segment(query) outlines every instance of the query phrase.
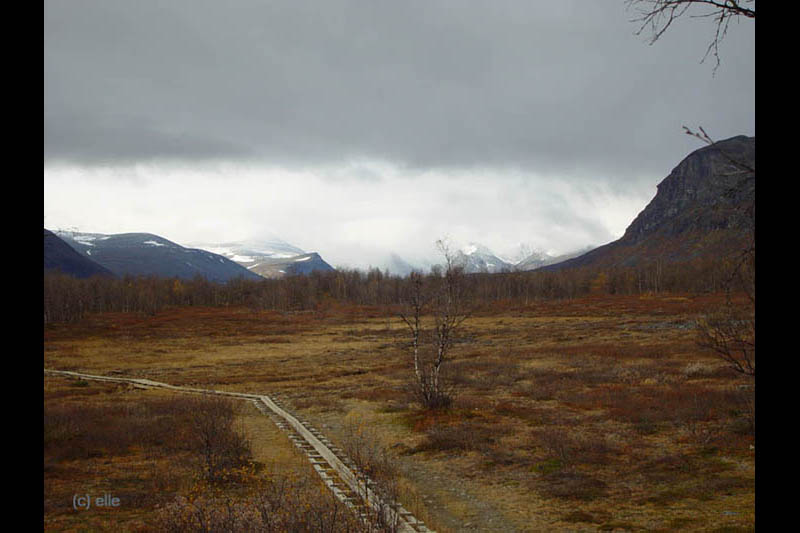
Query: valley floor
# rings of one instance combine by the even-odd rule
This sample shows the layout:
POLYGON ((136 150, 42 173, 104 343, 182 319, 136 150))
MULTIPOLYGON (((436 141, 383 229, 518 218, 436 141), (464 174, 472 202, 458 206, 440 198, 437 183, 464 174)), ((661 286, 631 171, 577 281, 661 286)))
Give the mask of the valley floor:
MULTIPOLYGON (((452 408, 439 412, 422 411, 410 396, 411 362, 406 328, 394 313, 383 309, 332 306, 304 313, 255 312, 244 308, 172 308, 149 317, 130 314, 99 314, 76 324, 45 327, 44 368, 151 379, 172 384, 278 396, 335 442, 345 441, 355 428, 386 451, 396 466, 401 503, 437 531, 595 531, 599 530, 696 531, 751 531, 755 522, 754 393, 752 379, 741 377, 695 343, 694 320, 723 301, 721 296, 604 296, 523 306, 498 305, 477 311, 467 322, 446 368, 456 396, 452 408)), ((69 530, 115 524, 122 530, 148 530, 158 509, 190 489, 183 481, 181 450, 133 445, 116 454, 111 444, 71 455, 56 452, 45 444, 45 530, 69 530), (77 512, 72 505, 72 494, 91 490, 121 494, 124 507, 77 512)), ((111 384, 77 384, 61 378, 45 378, 44 396, 46 440, 48 415, 72 407, 92 413, 169 394, 163 391, 144 391, 111 384)), ((253 444, 255 458, 271 473, 308 472, 289 441, 254 409, 240 411, 239 421, 253 444)))

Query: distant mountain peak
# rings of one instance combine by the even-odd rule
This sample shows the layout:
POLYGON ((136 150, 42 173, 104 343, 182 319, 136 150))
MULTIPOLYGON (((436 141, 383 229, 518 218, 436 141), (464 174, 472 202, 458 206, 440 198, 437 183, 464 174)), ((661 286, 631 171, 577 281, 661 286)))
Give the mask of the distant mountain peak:
POLYGON ((269 236, 268 238, 250 239, 220 243, 195 243, 194 246, 222 255, 242 266, 252 272, 267 278, 280 278, 287 275, 300 274, 306 274, 316 270, 323 271, 330 271, 334 270, 318 253, 305 251, 275 236, 269 236))
POLYGON ((136 276, 154 276, 170 278, 190 279, 199 275, 213 282, 226 282, 238 277, 257 280, 262 278, 238 264, 218 254, 203 250, 184 247, 160 236, 150 233, 131 233, 113 234, 83 233, 71 230, 56 232, 71 248, 83 256, 89 258, 119 276, 131 275, 136 276))
POLYGON ((490 249, 485 245, 475 242, 469 242, 458 249, 455 259, 463 265, 464 269, 467 273, 493 273, 511 270, 513 266, 500 258, 490 249))

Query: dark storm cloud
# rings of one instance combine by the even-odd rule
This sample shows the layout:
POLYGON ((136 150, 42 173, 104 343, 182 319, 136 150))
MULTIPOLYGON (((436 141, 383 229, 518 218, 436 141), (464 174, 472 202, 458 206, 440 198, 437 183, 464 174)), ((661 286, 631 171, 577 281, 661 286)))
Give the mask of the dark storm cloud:
POLYGON ((45 158, 82 164, 162 160, 233 159, 289 164, 317 164, 369 157, 417 168, 511 167, 569 175, 589 174, 624 180, 649 172, 664 175, 698 143, 681 134, 681 126, 703 126, 717 138, 754 133, 754 72, 752 22, 731 29, 721 48, 722 65, 712 78, 712 64, 698 65, 714 29, 705 21, 682 21, 652 47, 639 36, 623 1, 482 2, 412 1, 169 1, 70 0, 46 2, 44 26, 45 158))
POLYGON ((253 154, 246 147, 215 138, 211 135, 198 134, 191 130, 167 131, 168 126, 141 117, 120 114, 112 116, 66 115, 58 116, 46 115, 45 153, 50 162, 69 162, 78 156, 91 163, 104 164, 129 164, 156 159, 187 160, 203 160, 230 157, 248 157, 253 154))

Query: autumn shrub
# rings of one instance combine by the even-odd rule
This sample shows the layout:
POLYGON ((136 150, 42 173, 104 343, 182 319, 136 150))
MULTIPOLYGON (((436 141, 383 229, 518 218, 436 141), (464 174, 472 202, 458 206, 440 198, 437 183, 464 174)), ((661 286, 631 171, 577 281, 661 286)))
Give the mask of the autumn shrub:
POLYGON ((755 427, 756 411, 755 404, 756 400, 755 385, 751 386, 743 386, 734 388, 730 394, 731 400, 731 407, 734 419, 731 423, 731 430, 737 433, 755 436, 755 427))
POLYGON ((399 498, 399 469, 394 458, 380 442, 377 432, 362 420, 354 418, 345 423, 341 440, 341 448, 353 466, 353 471, 359 483, 360 497, 372 504, 370 508, 364 510, 364 520, 370 528, 381 531, 394 531, 397 525, 397 517, 392 511, 399 498), (370 492, 379 498, 370 497, 370 492))
POLYGON ((449 374, 451 381, 457 386, 475 390, 494 391, 501 387, 510 387, 525 377, 517 362, 498 359, 468 359, 453 362, 449 374))
POLYGON ((606 483, 588 474, 570 469, 565 470, 558 470, 542 475, 538 480, 539 491, 543 494, 554 498, 585 501, 592 501, 605 495, 608 487, 606 483))
POLYGON ((560 464, 566 464, 572 462, 574 451, 576 447, 576 443, 574 439, 567 431, 559 428, 549 428, 536 432, 536 439, 540 445, 546 449, 551 458, 558 460, 560 464))
POLYGON ((638 503, 653 504, 661 506, 670 506, 683 499, 708 500, 722 493, 729 494, 754 490, 754 479, 740 476, 732 464, 717 457, 712 449, 706 452, 693 454, 681 453, 667 454, 638 464, 634 471, 657 489, 641 497, 638 503))
POLYGON ((213 491, 207 491, 197 495, 177 497, 158 511, 154 521, 157 530, 172 533, 215 532, 226 533, 251 532, 276 533, 310 531, 325 533, 352 533, 365 531, 364 525, 358 519, 355 514, 340 501, 325 487, 315 482, 308 476, 302 477, 293 476, 276 478, 264 478, 245 496, 239 497, 213 491))
POLYGON ((545 409, 534 405, 517 401, 506 400, 495 403, 494 412, 498 415, 518 419, 532 425, 537 425, 548 424, 552 422, 554 416, 552 410, 545 409))
POLYGON ((546 450, 549 459, 557 460, 560 465, 591 464, 607 464, 610 460, 610 455, 616 451, 615 447, 609 443, 605 435, 593 434, 578 434, 574 431, 563 427, 549 427, 535 431, 533 443, 546 450))
POLYGON ((694 361, 683 367, 682 374, 688 379, 697 379, 724 378, 731 372, 728 368, 717 365, 712 365, 706 362, 698 361, 694 361))
POLYGON ((520 384, 515 388, 515 392, 521 396, 525 397, 538 401, 544 401, 560 399, 565 392, 582 385, 579 383, 577 373, 560 369, 546 368, 533 368, 528 370, 525 376, 526 382, 520 384))
POLYGON ((432 426, 426 430, 425 440, 414 449, 418 451, 429 451, 438 452, 449 451, 453 452, 480 451, 489 450, 506 431, 502 426, 492 426, 476 421, 465 421, 446 425, 441 424, 432 426))
POLYGON ((81 452, 81 448, 86 430, 86 419, 80 415, 82 410, 74 407, 54 407, 45 403, 44 412, 43 430, 44 448, 46 456, 56 453, 63 459, 73 459, 86 454, 81 452))
POLYGON ((146 403, 138 406, 126 403, 91 405, 76 405, 72 404, 52 405, 46 402, 44 410, 44 442, 45 452, 52 458, 58 460, 81 459, 93 457, 126 455, 133 446, 144 446, 155 451, 161 446, 174 441, 174 421, 168 421, 159 409, 159 405, 146 403))
POLYGON ((376 481, 391 481, 397 477, 397 466, 385 447, 381 445, 376 431, 363 421, 358 419, 350 419, 343 425, 343 436, 341 440, 341 448, 358 469, 362 473, 376 481))
POLYGON ((702 317, 697 321, 696 330, 698 345, 714 353, 733 370, 745 376, 755 377, 755 300, 753 296, 753 300, 746 305, 735 305, 730 301, 723 308, 702 317))
POLYGON ((690 383, 676 383, 662 386, 636 386, 617 384, 605 384, 586 391, 569 392, 568 399, 572 405, 586 409, 605 409, 613 419, 632 424, 638 424, 645 420, 654 425, 668 424, 673 427, 681 427, 692 423, 716 420, 729 416, 733 401, 729 390, 690 383))
POLYGON ((618 381, 620 367, 612 360, 595 357, 582 356, 568 360, 571 367, 569 379, 572 381, 581 383, 583 385, 594 385, 606 383, 613 383, 618 381))
POLYGON ((191 445, 198 458, 198 469, 205 479, 212 482, 228 480, 231 472, 246 465, 251 461, 252 453, 249 442, 243 433, 234 427, 234 421, 239 405, 235 400, 221 397, 198 397, 191 400, 191 445))
POLYGON ((161 455, 171 452, 213 453, 212 464, 218 463, 217 457, 236 455, 241 459, 247 456, 244 438, 234 436, 233 425, 234 404, 228 404, 222 409, 219 399, 177 396, 163 399, 147 398, 111 403, 85 404, 53 404, 46 402, 44 406, 44 452, 54 460, 75 459, 106 456, 110 457, 129 454, 133 447, 145 447, 150 455, 161 455))
MULTIPOLYGON (((366 388, 353 392, 349 397, 355 398, 372 402, 405 401, 407 397, 402 387, 396 387, 378 386, 376 387, 366 388)), ((408 391, 408 387, 404 390, 408 391)))

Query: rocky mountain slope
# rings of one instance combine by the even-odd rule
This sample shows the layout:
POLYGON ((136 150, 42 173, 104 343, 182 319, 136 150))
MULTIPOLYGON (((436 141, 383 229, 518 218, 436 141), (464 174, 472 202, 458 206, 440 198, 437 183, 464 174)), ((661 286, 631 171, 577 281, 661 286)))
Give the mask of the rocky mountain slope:
POLYGON ((713 256, 720 257, 740 251, 754 239, 755 221, 755 137, 738 136, 698 149, 690 154, 659 184, 656 195, 634 220, 620 239, 572 259, 541 268, 551 270, 584 266, 634 266, 656 261, 672 263, 713 256))

